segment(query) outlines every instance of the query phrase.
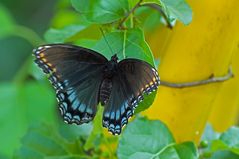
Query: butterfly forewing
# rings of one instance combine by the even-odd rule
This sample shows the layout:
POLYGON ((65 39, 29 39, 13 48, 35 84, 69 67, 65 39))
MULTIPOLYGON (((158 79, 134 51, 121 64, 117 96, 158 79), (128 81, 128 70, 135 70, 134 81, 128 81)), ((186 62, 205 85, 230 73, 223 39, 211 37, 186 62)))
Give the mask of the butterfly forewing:
POLYGON ((92 50, 84 48, 71 45, 59 44, 55 44, 53 45, 44 45, 37 48, 34 52, 35 57, 36 57, 35 61, 42 70, 49 75, 49 79, 51 83, 52 83, 56 90, 59 107, 62 116, 67 123, 74 123, 79 124, 86 123, 92 120, 95 115, 97 110, 99 90, 101 82, 103 78, 102 71, 104 65, 108 60, 103 56, 92 50))
POLYGON ((109 101, 106 105, 104 110, 103 119, 103 126, 107 128, 111 132, 114 134, 120 134, 123 126, 128 123, 128 119, 133 115, 134 111, 140 101, 141 102, 143 99, 143 94, 149 94, 156 90, 160 83, 158 75, 156 70, 149 64, 143 61, 136 59, 125 59, 118 64, 118 68, 116 74, 112 80, 113 85, 109 101))

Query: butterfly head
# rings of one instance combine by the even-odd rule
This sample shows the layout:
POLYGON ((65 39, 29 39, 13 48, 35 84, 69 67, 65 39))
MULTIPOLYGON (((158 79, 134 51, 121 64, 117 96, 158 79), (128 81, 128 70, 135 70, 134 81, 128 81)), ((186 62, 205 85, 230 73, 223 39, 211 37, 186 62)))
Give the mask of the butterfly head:
POLYGON ((118 60, 117 54, 115 54, 111 57, 111 61, 116 62, 117 64, 118 60))
POLYGON ((118 58, 116 54, 112 56, 110 61, 109 61, 105 64, 103 72, 104 72, 104 77, 107 78, 112 78, 113 76, 117 71, 118 62, 118 58))

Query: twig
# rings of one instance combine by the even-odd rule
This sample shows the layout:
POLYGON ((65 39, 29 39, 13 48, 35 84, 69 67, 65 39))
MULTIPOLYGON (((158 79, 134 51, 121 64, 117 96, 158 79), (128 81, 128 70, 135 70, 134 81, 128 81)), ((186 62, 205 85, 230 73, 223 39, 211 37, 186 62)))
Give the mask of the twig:
MULTIPOLYGON (((34 47, 35 47, 39 45, 44 43, 44 40, 35 32, 29 28, 24 26, 18 25, 16 25, 14 29, 11 33, 11 35, 17 36, 22 38, 26 40, 34 47)), ((32 62, 32 56, 30 55, 26 60, 22 66, 16 74, 13 80, 16 83, 23 83, 29 73, 29 69, 32 62)))
POLYGON ((20 25, 16 25, 14 29, 11 34, 15 36, 17 36, 22 38, 28 41, 31 45, 35 47, 39 45, 44 43, 44 40, 39 37, 38 34, 31 29, 27 27, 20 25))
POLYGON ((145 4, 140 4, 140 6, 144 6, 152 8, 158 11, 162 16, 165 20, 167 24, 167 27, 171 29, 173 28, 173 27, 168 18, 167 17, 167 16, 159 5, 152 3, 143 3, 145 4))
POLYGON ((19 84, 23 83, 25 79, 26 79, 29 74, 29 69, 31 65, 33 60, 32 57, 33 56, 29 56, 22 65, 19 69, 15 76, 14 75, 13 82, 14 82, 18 84, 19 84))
POLYGON ((228 72, 225 76, 219 77, 210 77, 209 79, 198 81, 191 82, 181 83, 172 83, 164 81, 161 81, 161 85, 163 86, 175 88, 180 88, 191 87, 203 85, 212 83, 223 82, 227 80, 228 80, 234 76, 231 68, 229 68, 228 72))
POLYGON ((126 20, 127 22, 127 20, 132 13, 134 13, 135 10, 139 7, 140 7, 143 0, 139 0, 139 1, 127 14, 121 21, 119 24, 119 29, 124 29, 124 26, 123 25, 126 20))

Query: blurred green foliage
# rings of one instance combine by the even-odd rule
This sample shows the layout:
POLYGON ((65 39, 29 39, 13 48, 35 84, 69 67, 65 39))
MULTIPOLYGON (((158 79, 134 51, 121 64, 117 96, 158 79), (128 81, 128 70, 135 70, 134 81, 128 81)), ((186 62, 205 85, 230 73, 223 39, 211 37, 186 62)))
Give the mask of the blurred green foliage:
POLYGON ((10 34, 14 27, 14 23, 12 18, 10 14, 7 10, 6 8, 1 5, 0 6, 0 20, 2 24, 0 32, 0 37, 2 38, 8 35, 9 34, 10 34))
POLYGON ((226 132, 222 133, 221 134, 214 131, 210 125, 208 125, 205 130, 204 134, 202 138, 201 145, 204 145, 205 142, 206 144, 205 146, 201 146, 200 149, 201 155, 200 153, 200 158, 205 159, 209 158, 212 159, 239 159, 239 128, 235 127, 233 127, 229 128, 226 132))
POLYGON ((12 83, 2 83, 0 86, 0 95, 1 93, 0 100, 0 122, 1 122, 0 126, 1 134, 0 139, 4 142, 0 146, 0 151, 8 154, 12 153, 14 147, 18 147, 20 143, 19 140, 26 132, 27 129, 30 124, 40 120, 42 121, 51 122, 51 123, 55 121, 54 117, 56 112, 54 94, 49 87, 49 85, 43 84, 36 82, 32 81, 24 84, 25 85, 20 85, 12 83))
POLYGON ((16 73, 19 68, 24 62, 24 61, 31 53, 32 47, 32 42, 36 42, 36 40, 39 40, 35 34, 37 33, 42 34, 48 28, 49 20, 51 19, 53 12, 53 8, 55 5, 56 0, 49 1, 45 0, 40 1, 34 0, 31 1, 27 0, 18 1, 0 0, 0 20, 1 24, 0 31, 0 45, 1 43, 0 52, 0 81, 4 80, 5 81, 11 80, 16 73), (29 27, 35 30, 33 32, 29 31, 29 27))
POLYGON ((50 124, 43 124, 35 123, 28 131, 26 135, 23 137, 22 142, 23 146, 14 154, 14 158, 18 159, 25 158, 23 159, 33 158, 38 159, 45 158, 49 157, 57 159, 64 158, 90 158, 86 155, 93 155, 97 156, 98 150, 86 151, 84 150, 83 146, 86 141, 86 139, 89 135, 92 128, 90 124, 84 125, 80 127, 78 126, 72 126, 60 125, 58 126, 50 124), (84 157, 84 152, 85 154, 86 157, 84 157))

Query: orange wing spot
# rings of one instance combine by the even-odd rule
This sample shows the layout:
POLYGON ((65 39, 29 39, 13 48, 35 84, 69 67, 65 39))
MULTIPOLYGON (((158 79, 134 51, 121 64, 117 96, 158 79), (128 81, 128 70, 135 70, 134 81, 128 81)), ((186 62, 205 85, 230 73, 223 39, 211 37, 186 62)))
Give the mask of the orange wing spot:
POLYGON ((41 59, 41 60, 46 63, 48 61, 44 58, 41 59))
POLYGON ((141 88, 141 93, 144 89, 145 88, 141 88))
POLYGON ((150 85, 153 85, 153 82, 150 82, 150 85))
POLYGON ((150 86, 147 84, 146 83, 145 88, 148 88, 150 86))
POLYGON ((42 59, 45 55, 43 53, 40 53, 39 55, 42 59))
POLYGON ((156 80, 155 76, 153 79, 154 83, 156 80))
POLYGON ((53 68, 53 72, 56 72, 56 68, 53 68))
POLYGON ((50 67, 54 66, 50 63, 48 63, 46 64, 50 67))

